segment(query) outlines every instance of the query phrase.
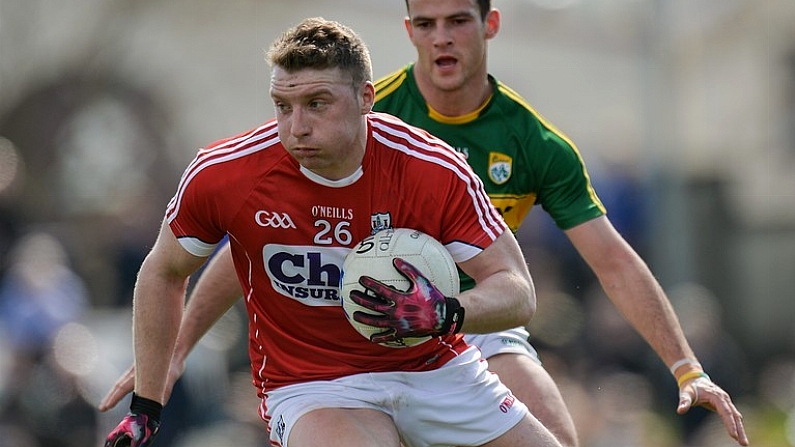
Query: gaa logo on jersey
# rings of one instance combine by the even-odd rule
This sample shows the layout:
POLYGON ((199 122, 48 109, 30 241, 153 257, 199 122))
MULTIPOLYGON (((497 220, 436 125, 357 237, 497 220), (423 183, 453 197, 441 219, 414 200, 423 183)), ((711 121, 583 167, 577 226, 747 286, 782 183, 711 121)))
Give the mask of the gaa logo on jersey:
POLYGON ((345 257, 351 249, 338 247, 296 246, 275 244, 269 244, 263 247, 263 260, 266 272, 273 288, 276 292, 309 306, 342 306, 339 297, 339 288, 341 276, 341 267, 345 257))
POLYGON ((496 152, 490 152, 489 154, 488 175, 491 181, 497 184, 503 184, 508 181, 512 173, 512 157, 508 156, 508 155, 496 152))

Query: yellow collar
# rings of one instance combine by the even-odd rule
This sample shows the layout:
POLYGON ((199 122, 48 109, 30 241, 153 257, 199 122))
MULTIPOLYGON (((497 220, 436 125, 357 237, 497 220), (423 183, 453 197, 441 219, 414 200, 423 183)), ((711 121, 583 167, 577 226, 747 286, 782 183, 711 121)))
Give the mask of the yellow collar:
POLYGON ((493 95, 492 93, 484 102, 482 105, 472 112, 462 115, 453 117, 444 115, 435 110, 430 104, 426 103, 428 110, 428 116, 436 121, 446 124, 464 124, 475 120, 479 116, 481 111, 487 106, 493 95))

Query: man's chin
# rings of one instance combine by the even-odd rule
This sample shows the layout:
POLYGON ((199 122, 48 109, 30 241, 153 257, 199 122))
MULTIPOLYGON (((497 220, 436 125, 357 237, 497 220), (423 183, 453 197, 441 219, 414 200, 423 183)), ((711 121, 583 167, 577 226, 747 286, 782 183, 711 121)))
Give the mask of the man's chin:
POLYGON ((433 84, 438 90, 446 92, 454 92, 459 91, 463 88, 463 84, 458 78, 449 77, 445 78, 435 78, 433 84))

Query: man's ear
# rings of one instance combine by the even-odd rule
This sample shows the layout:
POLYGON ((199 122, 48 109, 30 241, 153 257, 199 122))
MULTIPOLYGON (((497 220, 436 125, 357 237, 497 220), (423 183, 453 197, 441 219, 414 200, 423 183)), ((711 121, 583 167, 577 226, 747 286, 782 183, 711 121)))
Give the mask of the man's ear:
POLYGON ((408 36, 410 40, 413 39, 413 30, 411 24, 411 20, 408 16, 404 18, 404 26, 407 32, 408 36))
POLYGON ((361 112, 363 115, 371 112, 375 101, 375 89, 373 83, 370 81, 365 81, 361 88, 361 97, 362 101, 361 108, 361 112))
POLYGON ((498 33, 500 28, 501 16, 499 10, 493 7, 488 13, 485 20, 485 36, 487 39, 491 39, 495 37, 498 33))

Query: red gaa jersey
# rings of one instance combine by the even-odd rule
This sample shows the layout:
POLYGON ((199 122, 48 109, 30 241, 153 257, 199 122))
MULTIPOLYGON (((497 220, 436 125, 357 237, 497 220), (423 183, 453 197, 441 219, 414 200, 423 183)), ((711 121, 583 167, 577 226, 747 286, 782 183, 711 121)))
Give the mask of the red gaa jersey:
POLYGON ((330 181, 302 168, 286 151, 279 139, 274 119, 251 131, 213 144, 200 152, 184 173, 175 196, 168 205, 166 218, 173 232, 186 250, 197 256, 209 256, 224 236, 228 233, 237 274, 242 285, 249 318, 250 354, 253 376, 260 395, 273 388, 304 381, 332 379, 356 373, 402 370, 419 371, 437 368, 467 348, 461 335, 438 337, 414 347, 396 349, 373 344, 356 332, 347 322, 339 298, 340 270, 345 256, 357 242, 381 229, 406 227, 422 231, 443 242, 457 262, 470 259, 492 243, 507 227, 490 203, 481 182, 462 157, 442 141, 387 114, 372 113, 367 116, 368 128, 367 145, 361 169, 346 179, 330 181))

